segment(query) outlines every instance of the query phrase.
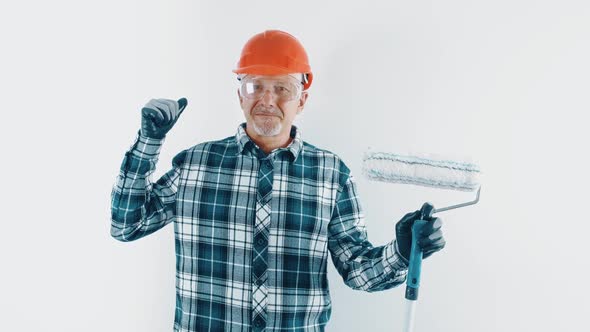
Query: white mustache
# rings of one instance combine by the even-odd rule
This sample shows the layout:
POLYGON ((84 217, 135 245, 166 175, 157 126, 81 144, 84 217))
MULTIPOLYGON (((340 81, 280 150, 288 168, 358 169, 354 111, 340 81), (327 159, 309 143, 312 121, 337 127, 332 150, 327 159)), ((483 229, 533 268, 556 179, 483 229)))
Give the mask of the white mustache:
POLYGON ((277 110, 278 111, 273 111, 273 109, 267 110, 260 108, 256 108, 253 110, 253 114, 272 115, 283 117, 283 113, 277 110))

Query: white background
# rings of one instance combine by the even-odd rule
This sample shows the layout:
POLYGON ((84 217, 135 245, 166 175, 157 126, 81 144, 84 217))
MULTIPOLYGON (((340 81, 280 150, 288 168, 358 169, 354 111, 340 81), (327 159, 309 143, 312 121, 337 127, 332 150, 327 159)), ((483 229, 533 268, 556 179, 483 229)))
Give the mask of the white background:
MULTIPOLYGON (((92 2, 53 0, 2 3, 0 10, 1 70, 2 229, 1 235, 0 331, 171 331, 174 313, 174 237, 172 225, 136 242, 120 243, 110 237, 110 195, 120 164, 140 125, 140 109, 150 98, 188 98, 189 106, 166 139, 155 176, 169 170, 174 154, 199 142, 231 136, 243 118, 237 99, 233 70, 244 42, 256 33, 273 28, 285 30, 299 38, 308 51, 315 77, 305 111, 297 120, 306 141, 341 155, 357 178, 371 243, 382 246, 394 237, 394 224, 404 213, 418 209, 425 200, 439 206, 473 199, 473 194, 367 181, 360 176, 362 153, 370 147, 391 152, 415 152, 467 157, 479 163, 484 173, 480 204, 441 214, 447 247, 424 262, 415 331, 585 331, 590 307, 588 227, 588 127, 590 75, 590 6, 587 1, 294 1, 98 1, 92 2)), ((403 286, 376 294, 347 289, 330 262, 329 277, 334 309, 327 331, 400 331, 403 317, 403 286)))

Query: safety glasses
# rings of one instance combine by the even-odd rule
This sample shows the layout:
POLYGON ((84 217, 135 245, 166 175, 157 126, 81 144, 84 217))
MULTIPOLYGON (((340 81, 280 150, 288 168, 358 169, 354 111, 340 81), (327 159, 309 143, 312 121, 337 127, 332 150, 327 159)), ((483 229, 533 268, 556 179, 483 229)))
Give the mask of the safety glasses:
POLYGON ((257 100, 263 97, 267 91, 280 101, 290 101, 300 98, 303 88, 301 82, 292 76, 288 75, 278 77, 266 76, 254 76, 248 75, 240 78, 240 90, 241 96, 248 99, 257 100))

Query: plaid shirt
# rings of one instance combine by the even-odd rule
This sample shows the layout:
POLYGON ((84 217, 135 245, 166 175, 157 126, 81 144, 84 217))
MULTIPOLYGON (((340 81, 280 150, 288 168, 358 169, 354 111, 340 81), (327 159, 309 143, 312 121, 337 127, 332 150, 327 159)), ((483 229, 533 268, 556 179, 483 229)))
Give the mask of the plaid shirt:
POLYGON ((375 248, 368 240, 363 215, 354 180, 349 169, 337 155, 302 141, 298 127, 291 127, 292 142, 286 147, 277 149, 267 155, 248 137, 243 122, 238 128, 237 134, 221 140, 201 143, 179 153, 172 159, 172 168, 153 184, 149 179, 156 165, 163 140, 144 137, 138 132, 134 143, 126 153, 112 192, 112 214, 111 235, 119 241, 132 241, 148 235, 174 221, 176 261, 176 305, 174 331, 323 331, 332 313, 326 268, 329 252, 336 269, 350 288, 372 292, 388 289, 405 282, 407 265, 395 250, 395 241, 375 248))

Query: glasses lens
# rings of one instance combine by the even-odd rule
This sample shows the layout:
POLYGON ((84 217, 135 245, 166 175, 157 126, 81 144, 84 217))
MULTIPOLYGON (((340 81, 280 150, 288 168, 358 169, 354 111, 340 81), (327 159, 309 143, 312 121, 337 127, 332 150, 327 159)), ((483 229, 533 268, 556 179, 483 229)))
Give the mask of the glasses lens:
POLYGON ((282 101, 289 101, 298 98, 301 92, 301 85, 294 82, 294 80, 289 78, 281 79, 246 78, 243 78, 241 82, 241 92, 244 97, 250 99, 260 99, 268 91, 273 96, 282 101))

